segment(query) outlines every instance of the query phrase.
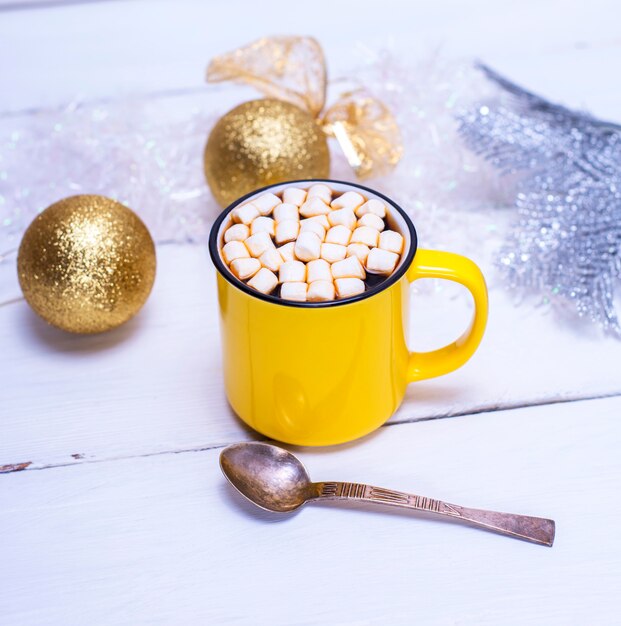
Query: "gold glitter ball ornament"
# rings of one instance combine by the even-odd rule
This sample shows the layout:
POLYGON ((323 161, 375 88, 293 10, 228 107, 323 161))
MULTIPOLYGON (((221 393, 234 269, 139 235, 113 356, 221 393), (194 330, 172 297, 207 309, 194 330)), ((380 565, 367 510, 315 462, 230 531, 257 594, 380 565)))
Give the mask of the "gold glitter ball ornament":
POLYGON ((264 186, 285 181, 309 178, 328 178, 330 162, 326 136, 312 116, 297 106, 281 100, 267 98, 245 102, 224 115, 215 125, 208 139, 204 155, 204 168, 207 181, 216 199, 222 206, 226 206, 242 196, 264 186))
POLYGON ((98 333, 117 327, 136 315, 146 300, 154 283, 156 265, 155 246, 148 230, 141 220, 127 207, 106 197, 95 195, 80 195, 64 199, 50 206, 33 220, 22 238, 17 261, 19 282, 26 299, 35 312, 52 325, 73 333, 98 333))

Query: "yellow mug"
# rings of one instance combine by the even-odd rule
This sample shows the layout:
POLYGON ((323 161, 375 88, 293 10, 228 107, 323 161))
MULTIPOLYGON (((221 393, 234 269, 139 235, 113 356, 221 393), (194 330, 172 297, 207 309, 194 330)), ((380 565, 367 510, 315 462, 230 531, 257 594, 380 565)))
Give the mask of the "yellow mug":
POLYGON ((217 277, 225 390, 232 409, 249 426, 270 438, 295 445, 316 446, 340 444, 366 435, 387 421, 401 403, 409 383, 446 374, 460 367, 473 355, 483 336, 488 314, 487 288, 481 270, 469 259, 453 253, 417 249, 416 229, 407 214, 391 200, 380 193, 356 184, 329 180, 305 180, 272 185, 241 198, 224 210, 213 225, 209 242, 210 254, 218 272, 217 277), (363 195, 385 201, 389 226, 404 235, 405 245, 400 262, 393 274, 377 286, 349 299, 316 303, 287 301, 255 291, 234 277, 221 258, 223 234, 231 222, 230 213, 236 206, 268 191, 277 194, 289 186, 307 188, 318 182, 327 183, 336 193, 359 189, 363 195), (406 328, 409 312, 409 284, 420 278, 442 278, 461 283, 472 293, 475 307, 472 322, 462 336, 443 348, 429 352, 410 352, 407 346, 406 328))

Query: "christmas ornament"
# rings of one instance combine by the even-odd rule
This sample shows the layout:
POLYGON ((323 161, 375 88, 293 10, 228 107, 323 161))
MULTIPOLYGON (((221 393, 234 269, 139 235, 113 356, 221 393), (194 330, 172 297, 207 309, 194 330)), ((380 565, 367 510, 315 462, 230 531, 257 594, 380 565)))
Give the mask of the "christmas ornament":
POLYGON ((328 177, 329 172, 329 158, 325 139, 322 135, 335 137, 357 176, 363 178, 389 170, 401 159, 402 149, 400 133, 394 118, 387 106, 361 88, 344 94, 324 112, 327 84, 325 59, 321 48, 316 40, 310 37, 273 37, 263 39, 212 60, 207 71, 207 82, 233 81, 254 86, 271 99, 254 101, 233 110, 217 123, 208 140, 204 160, 206 178, 217 200, 223 205, 259 187, 292 179, 328 177), (290 106, 277 105, 278 100, 290 106))
POLYGON ((154 280, 156 263, 154 243, 147 229, 140 219, 127 207, 106 197, 94 195, 81 195, 67 198, 52 205, 35 218, 26 231, 19 247, 17 266, 20 285, 27 301, 36 313, 51 324, 67 331, 78 333, 95 333, 105 331, 121 325, 137 313, 148 297, 154 280))
POLYGON ((503 173, 520 174, 515 201, 519 218, 500 254, 499 265, 512 286, 543 291, 547 298, 562 303, 570 303, 579 316, 586 316, 621 338, 621 327, 614 305, 614 291, 621 276, 621 126, 598 120, 589 115, 554 104, 512 83, 483 65, 481 70, 504 91, 504 97, 483 101, 461 116, 461 132, 467 144, 476 152, 484 157, 503 173))
POLYGON ((285 101, 271 98, 251 101, 241 104, 221 118, 212 130, 205 149, 204 160, 205 174, 209 185, 217 201, 224 207, 251 190, 282 181, 309 178, 328 178, 330 161, 326 137, 310 114, 297 106, 285 101))

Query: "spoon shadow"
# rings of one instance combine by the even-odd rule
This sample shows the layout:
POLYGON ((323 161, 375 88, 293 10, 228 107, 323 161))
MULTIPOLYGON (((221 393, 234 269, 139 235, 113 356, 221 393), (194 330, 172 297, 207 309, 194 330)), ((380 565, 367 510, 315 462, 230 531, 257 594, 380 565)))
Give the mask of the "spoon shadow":
MULTIPOLYGON (((435 523, 460 527, 464 527, 486 533, 496 535, 500 538, 507 539, 505 534, 492 528, 485 528, 462 518, 453 518, 449 516, 436 515, 430 512, 419 511, 412 509, 403 509, 395 507, 383 506, 375 506, 369 503, 352 501, 343 501, 318 500, 308 503, 309 505, 324 508, 335 508, 344 509, 352 511, 361 511, 367 514, 379 515, 387 517, 406 518, 412 520, 424 521, 426 524, 431 523, 435 523)), ((538 545, 527 539, 517 536, 511 537, 517 539, 525 543, 532 545, 538 545)))
POLYGON ((290 521, 300 513, 300 509, 287 513, 281 513, 268 511, 263 509, 252 503, 243 496, 231 485, 226 480, 219 486, 219 494, 226 506, 252 518, 256 521, 266 524, 280 523, 290 521))
MULTIPOLYGON (((320 500, 309 502, 293 512, 279 513, 265 510, 252 503, 243 496, 232 486, 225 481, 220 487, 220 496, 230 508, 234 509, 260 523, 267 524, 281 523, 291 521, 302 513, 302 509, 309 507, 315 507, 327 509, 333 508, 391 518, 405 518, 424 522, 441 524, 451 526, 464 527, 501 536, 501 534, 489 529, 482 528, 465 520, 459 520, 448 517, 439 516, 420 511, 377 506, 367 503, 352 501, 338 501, 320 500)), ((532 543, 518 537, 514 537, 526 543, 532 543)))

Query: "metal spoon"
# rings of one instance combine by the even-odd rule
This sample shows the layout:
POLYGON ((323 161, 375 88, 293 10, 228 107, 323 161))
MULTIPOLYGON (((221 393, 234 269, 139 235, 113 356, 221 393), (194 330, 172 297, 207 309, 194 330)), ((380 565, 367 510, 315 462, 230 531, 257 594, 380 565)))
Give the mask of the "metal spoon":
POLYGON ((254 442, 231 444, 220 454, 220 466, 225 476, 240 493, 255 505, 272 512, 292 512, 307 502, 319 500, 353 500, 434 513, 445 516, 503 534, 552 547, 555 533, 555 521, 547 519, 467 508, 424 497, 358 483, 338 482, 312 482, 303 464, 290 452, 269 444, 254 442))

